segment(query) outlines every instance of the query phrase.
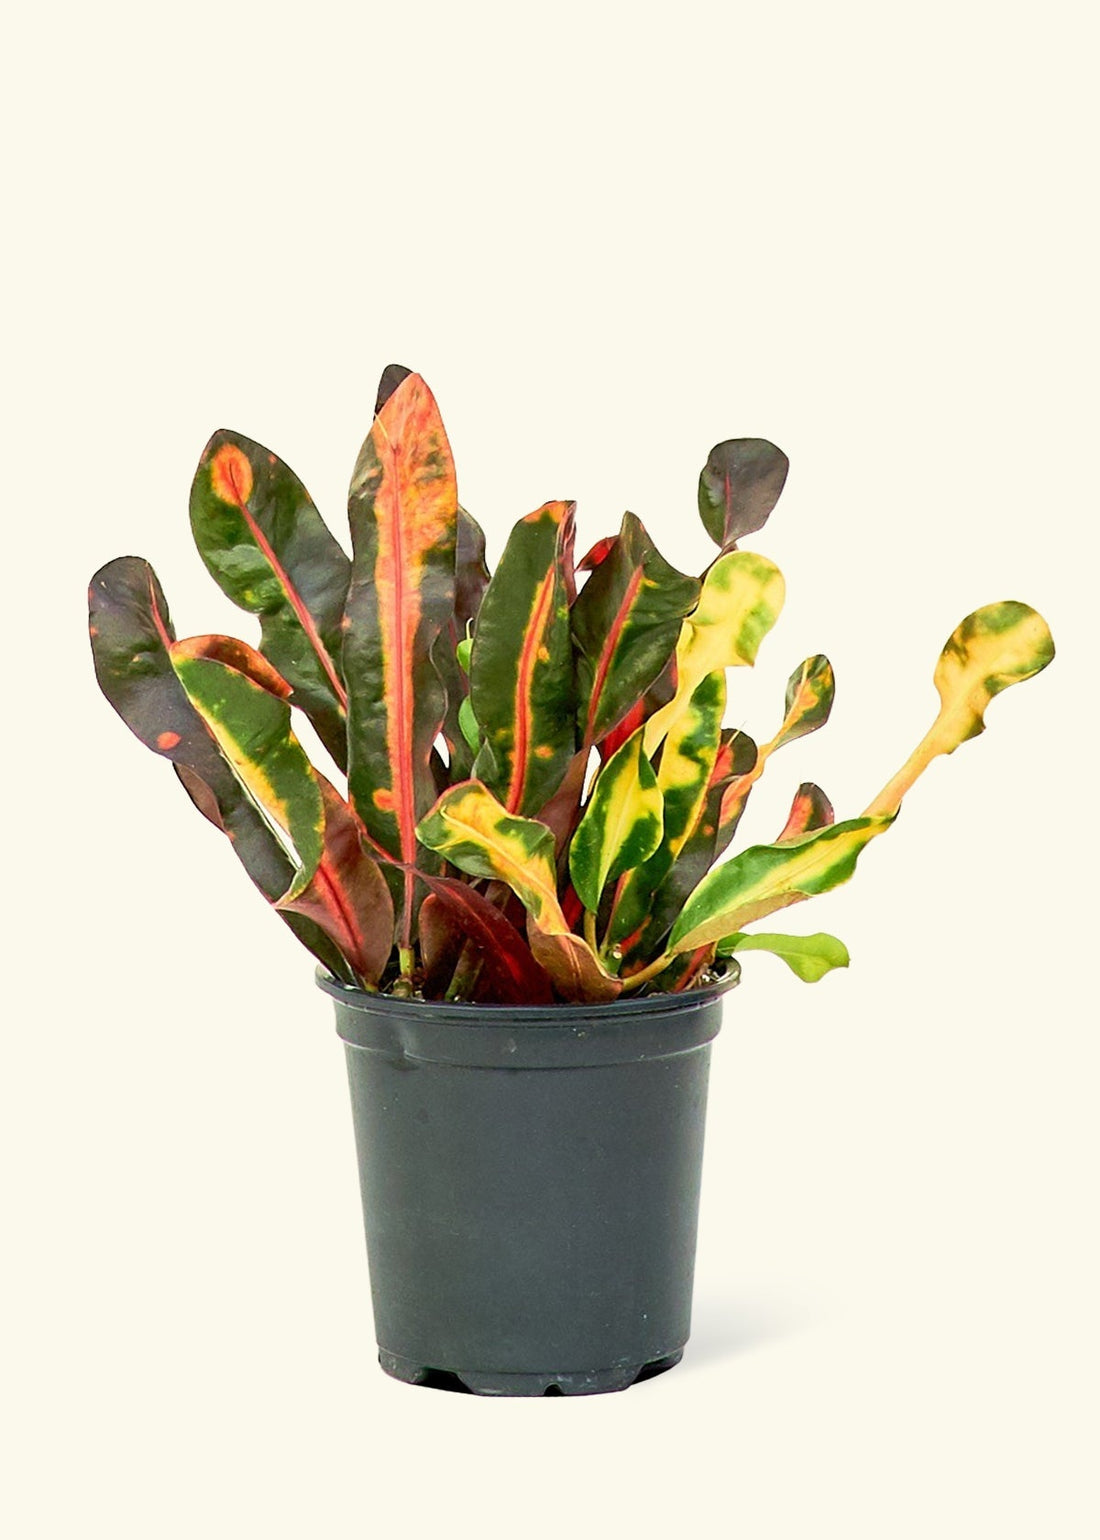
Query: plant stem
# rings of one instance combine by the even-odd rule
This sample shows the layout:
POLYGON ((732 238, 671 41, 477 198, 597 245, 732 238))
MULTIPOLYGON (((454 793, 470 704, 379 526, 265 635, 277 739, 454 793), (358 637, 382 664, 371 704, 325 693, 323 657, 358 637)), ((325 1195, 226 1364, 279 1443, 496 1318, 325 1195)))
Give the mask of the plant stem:
POLYGON ((649 982, 671 964, 674 954, 665 953, 640 971, 626 977, 622 983, 622 992, 626 992, 634 990, 649 982))
POLYGON ((598 943, 596 915, 592 911, 585 909, 583 923, 584 936, 594 954, 598 951, 598 943))
POLYGON ((400 977, 411 982, 415 966, 415 957, 413 949, 407 946, 400 946, 398 952, 400 977))

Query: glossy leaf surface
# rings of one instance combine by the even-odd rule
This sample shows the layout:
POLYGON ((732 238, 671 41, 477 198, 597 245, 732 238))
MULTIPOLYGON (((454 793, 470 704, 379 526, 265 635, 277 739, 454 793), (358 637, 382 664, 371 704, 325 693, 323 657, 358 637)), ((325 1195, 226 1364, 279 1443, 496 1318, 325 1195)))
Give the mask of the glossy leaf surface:
POLYGON ((573 884, 586 909, 597 912, 603 890, 609 881, 647 861, 661 845, 663 830, 663 799, 654 770, 645 755, 640 729, 601 767, 590 798, 570 846, 569 864, 573 884))
POLYGON ((828 891, 851 878, 859 855, 868 842, 890 827, 892 817, 864 817, 833 825, 779 845, 753 846, 709 873, 690 895, 670 935, 669 951, 687 952, 705 944, 718 942, 752 922, 804 898, 828 891))
POLYGON ((664 670, 674 651, 684 618, 699 600, 700 582, 675 570, 657 551, 640 520, 629 512, 624 515, 619 535, 604 548, 601 541, 599 560, 589 552, 592 574, 581 590, 572 609, 572 625, 577 654, 579 725, 583 744, 591 748, 620 723, 664 670))
POLYGON ((482 600, 478 614, 470 663, 470 701, 485 742, 473 771, 512 813, 536 813, 556 790, 577 747, 574 726, 575 701, 569 613, 574 504, 552 501, 517 523, 482 600))
POLYGON ((683 623, 676 650, 676 693, 670 702, 650 718, 646 726, 646 748, 651 757, 680 714, 685 711, 696 688, 707 675, 732 666, 750 666, 755 662, 760 643, 777 619, 784 600, 785 584, 779 569, 767 559, 750 552, 735 552, 719 557, 706 575, 697 608, 683 623))
POLYGON ((805 782, 800 784, 794 796, 785 826, 778 837, 777 843, 790 839, 795 839, 808 832, 831 825, 836 820, 831 802, 819 786, 811 782, 805 782))
POLYGON ((773 444, 763 439, 744 438, 724 441, 713 448, 700 476, 698 492, 699 512, 708 534, 725 552, 733 549, 739 539, 762 528, 783 490, 789 466, 786 455, 773 444))
MULTIPOLYGON (((434 398, 419 375, 409 375, 383 404, 359 453, 348 499, 354 563, 346 607, 344 660, 349 694, 349 792, 356 812, 377 844, 411 867, 417 863, 416 822, 437 795, 431 767, 432 746, 444 720, 445 695, 431 657, 432 646, 454 612, 457 491, 449 444, 434 398)), ((399 931, 404 946, 409 944, 413 926, 414 883, 406 873, 399 931)))
POLYGON ((419 826, 418 834, 423 843, 472 876, 502 880, 517 894, 528 913, 528 937, 534 957, 550 975, 559 992, 569 999, 614 998, 621 986, 603 970, 583 938, 572 934, 557 897, 554 836, 550 829, 536 821, 513 815, 478 781, 466 781, 446 791, 419 826))
POLYGON ((238 434, 221 429, 206 445, 191 487, 190 512, 193 536, 204 563, 223 591, 235 603, 261 619, 261 651, 294 689, 293 701, 312 721, 325 745, 341 768, 346 764, 346 694, 340 670, 341 646, 340 625, 350 573, 348 558, 325 525, 306 490, 294 472, 265 447, 238 434))

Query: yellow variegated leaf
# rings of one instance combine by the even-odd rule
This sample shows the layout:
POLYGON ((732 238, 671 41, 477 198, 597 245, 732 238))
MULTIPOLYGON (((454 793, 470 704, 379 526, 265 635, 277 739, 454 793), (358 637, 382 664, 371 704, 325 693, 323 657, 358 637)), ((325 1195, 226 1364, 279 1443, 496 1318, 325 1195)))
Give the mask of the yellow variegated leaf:
POLYGON ((1054 644, 1047 624, 1036 611, 1018 601, 1006 601, 981 608, 965 618, 951 635, 941 653, 933 677, 942 705, 934 724, 903 767, 869 805, 868 814, 895 813, 911 785, 936 756, 953 752, 960 744, 984 731, 984 712, 993 697, 1011 685, 1031 677, 1047 666, 1054 656, 1054 644))
POLYGON ((780 845, 754 846, 708 873, 689 896, 671 934, 668 946, 669 954, 685 952, 719 941, 754 921, 809 896, 828 891, 851 878, 858 856, 867 843, 890 827, 893 816, 866 816, 826 827, 780 845))
POLYGON ((518 895, 528 913, 528 937, 534 957, 551 976, 560 993, 571 999, 613 999, 622 985, 604 971, 584 939, 573 934, 557 899, 554 834, 538 821, 511 814, 482 783, 472 780, 453 786, 440 797, 416 829, 418 840, 470 875, 502 880, 518 895))
POLYGON ((675 697, 651 717, 645 728, 645 750, 651 757, 674 723, 686 709, 696 688, 707 675, 732 666, 752 666, 761 641, 776 621, 785 599, 785 582, 778 568, 765 558, 751 552, 735 551, 720 557, 709 570, 696 609, 684 620, 676 650, 677 686, 675 697))
POLYGON ((660 846, 663 832, 663 800, 655 772, 644 752, 640 728, 608 759, 600 771, 586 809, 570 845, 569 864, 574 887, 586 909, 595 913, 606 883, 649 859, 660 846))

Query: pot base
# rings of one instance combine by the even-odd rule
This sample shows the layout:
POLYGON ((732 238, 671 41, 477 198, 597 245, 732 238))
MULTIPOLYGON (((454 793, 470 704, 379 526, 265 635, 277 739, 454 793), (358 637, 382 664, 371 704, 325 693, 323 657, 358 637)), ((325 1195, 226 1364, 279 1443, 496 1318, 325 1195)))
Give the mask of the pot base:
POLYGON ((490 1373, 474 1371, 447 1371, 427 1367, 383 1349, 379 1351, 379 1364, 388 1375, 406 1383, 425 1387, 490 1396, 586 1395, 620 1391, 672 1368, 681 1360, 683 1349, 645 1363, 593 1371, 565 1373, 490 1373))

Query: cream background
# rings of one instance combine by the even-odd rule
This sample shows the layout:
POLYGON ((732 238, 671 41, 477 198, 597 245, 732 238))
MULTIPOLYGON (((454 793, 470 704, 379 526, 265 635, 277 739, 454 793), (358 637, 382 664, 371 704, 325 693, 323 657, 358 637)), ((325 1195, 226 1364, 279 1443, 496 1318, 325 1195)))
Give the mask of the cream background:
POLYGON ((460 1533, 786 1537, 1096 1536, 1097 1067, 1094 968, 1096 365, 1094 35, 1085 4, 612 5, 254 6, 235 0, 162 10, 110 1, 23 10, 8 33, 5 360, 8 975, 2 1083, 4 1530, 18 1540, 460 1533), (860 809, 927 725, 936 651, 963 613, 994 598, 1023 597, 1047 614, 1060 651, 1049 673, 992 705, 988 735, 933 768, 852 884, 791 918, 845 937, 854 967, 808 989, 766 957, 749 958, 715 1052, 693 1342, 682 1367, 621 1397, 499 1403, 399 1387, 375 1368, 343 1061, 307 958, 256 900, 232 859, 96 694, 84 638, 83 587, 95 566, 126 550, 154 561, 182 632, 238 625, 189 545, 185 503, 193 463, 215 425, 266 441, 299 471, 341 535, 343 494, 383 364, 419 367, 442 402, 465 499, 499 551, 510 523, 548 497, 578 498, 582 547, 634 508, 672 559, 698 568, 710 549, 694 515, 694 480, 712 442, 736 434, 771 436, 793 460, 786 495, 755 545, 786 571, 789 608, 739 692, 736 719, 763 732, 798 659, 825 649, 840 681, 832 723, 775 760, 745 832, 773 836, 799 779, 819 779, 843 815, 860 809))

